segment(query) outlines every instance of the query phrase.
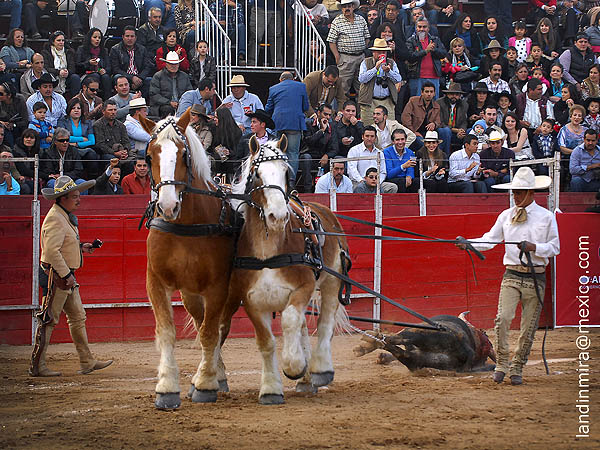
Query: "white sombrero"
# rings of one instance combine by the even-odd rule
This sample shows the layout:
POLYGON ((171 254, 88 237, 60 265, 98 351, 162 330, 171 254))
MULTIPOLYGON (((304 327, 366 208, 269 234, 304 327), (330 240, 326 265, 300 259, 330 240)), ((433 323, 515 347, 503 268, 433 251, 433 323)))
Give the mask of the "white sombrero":
POLYGON ((536 176, 530 167, 521 167, 515 174, 511 183, 504 183, 491 186, 496 189, 507 189, 519 190, 542 189, 548 188, 551 184, 552 179, 548 176, 536 176))
POLYGON ((166 63, 171 64, 177 64, 183 61, 185 59, 180 59, 180 58, 177 52, 173 51, 169 51, 167 54, 166 58, 160 58, 160 60, 166 63))

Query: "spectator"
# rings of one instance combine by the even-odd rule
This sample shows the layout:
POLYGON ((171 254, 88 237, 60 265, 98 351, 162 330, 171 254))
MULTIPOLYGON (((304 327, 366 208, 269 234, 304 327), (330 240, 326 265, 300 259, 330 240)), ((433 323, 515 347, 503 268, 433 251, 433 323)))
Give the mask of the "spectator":
POLYGON ((46 120, 54 126, 56 126, 59 119, 65 114, 66 108, 66 101, 63 96, 55 92, 54 89, 59 82, 49 73, 44 73, 41 77, 33 82, 32 87, 37 91, 29 97, 26 102, 30 122, 33 118, 33 105, 38 102, 42 102, 46 104, 47 109, 46 120))
POLYGON ((512 2, 509 0, 484 0, 484 11, 486 16, 491 17, 497 18, 498 27, 501 27, 502 31, 508 32, 511 30, 513 21, 512 14, 512 2))
POLYGON ((358 80, 359 69, 364 57, 364 52, 367 46, 370 36, 366 21, 361 15, 355 14, 355 10, 359 5, 359 0, 340 0, 342 14, 335 17, 331 24, 330 30, 327 39, 330 48, 335 58, 336 64, 338 68, 343 92, 349 93, 352 88, 357 95, 360 87, 358 80))
POLYGON ((536 24, 540 22, 543 18, 547 18, 556 25, 558 25, 557 0, 529 0, 529 14, 533 16, 533 20, 536 24))
POLYGON ((199 40, 196 45, 196 50, 195 55, 191 60, 190 65, 191 69, 190 74, 191 82, 193 87, 197 88, 199 84, 203 79, 207 79, 215 83, 216 81, 216 63, 215 58, 207 54, 208 52, 208 43, 204 40, 199 40))
POLYGON ((507 82, 501 79, 502 69, 502 64, 496 61, 491 63, 489 67, 489 76, 480 81, 486 84, 489 92, 495 93, 506 92, 510 91, 510 88, 507 82))
POLYGON ((4 129, 6 135, 5 140, 11 147, 14 143, 17 137, 28 127, 29 119, 29 115, 25 99, 21 94, 17 94, 15 86, 10 83, 5 82, 0 85, 0 124, 4 129))
POLYGON ((179 70, 182 59, 176 52, 169 52, 163 61, 167 64, 165 68, 155 73, 152 79, 150 87, 150 104, 151 114, 163 118, 169 115, 174 115, 178 108, 179 104, 179 100, 187 91, 192 90, 191 82, 187 73, 179 70))
POLYGON ((170 52, 175 52, 181 58, 180 67, 181 70, 187 73, 190 67, 186 50, 177 43, 177 33, 175 29, 167 29, 164 34, 165 36, 165 40, 161 46, 157 50, 155 59, 157 70, 159 71, 165 69, 166 64, 163 58, 170 52))
MULTIPOLYGON (((459 14, 458 0, 427 0, 427 17, 432 25, 435 26, 440 23, 454 23, 454 22, 459 14)), ((415 7, 411 10, 414 11, 415 7)))
MULTIPOLYGON (((496 131, 500 133, 503 139, 505 138, 505 133, 501 127, 497 125, 497 110, 495 105, 491 104, 484 108, 483 113, 483 119, 485 122, 486 128, 485 133, 489 136, 492 131, 496 131)), ((483 148, 487 148, 486 144, 483 148)))
POLYGON ((309 108, 308 97, 306 87, 303 83, 293 80, 293 75, 289 72, 283 72, 280 77, 281 82, 269 88, 269 94, 265 110, 268 114, 272 114, 273 119, 275 123, 278 136, 285 134, 288 140, 288 145, 286 153, 288 157, 288 161, 292 169, 290 180, 290 185, 294 185, 298 168, 298 159, 302 132, 306 130, 305 113, 309 108))
POLYGON ((377 134, 375 145, 379 148, 385 148, 390 146, 393 142, 392 135, 394 131, 400 129, 404 131, 406 136, 406 145, 411 146, 416 139, 415 134, 410 130, 395 120, 388 119, 388 110, 383 106, 382 105, 375 107, 373 113, 373 125, 376 130, 377 134))
MULTIPOLYGON (((249 151, 249 140, 252 136, 256 137, 261 146, 271 140, 276 140, 277 136, 268 130, 275 130, 275 124, 270 115, 263 110, 258 110, 248 115, 251 119, 251 125, 250 127, 252 134, 239 141, 233 160, 238 162, 238 166, 240 161, 248 155, 249 151)), ((218 130, 223 124, 223 120, 219 120, 215 134, 215 144, 219 141, 223 141, 216 135, 219 134, 218 130)), ((221 136, 226 137, 227 135, 222 128, 221 132, 221 136)))
POLYGON ((117 106, 115 102, 109 99, 104 102, 102 109, 103 113, 103 117, 96 121, 93 126, 94 132, 96 139, 96 147, 102 160, 109 160, 116 157, 123 161, 128 158, 128 150, 131 146, 125 125, 116 119, 117 106))
MULTIPOLYGON (((204 149, 208 151, 211 150, 213 139, 213 135, 210 125, 209 127, 210 118, 206 113, 205 108, 199 104, 192 105, 190 112, 190 120, 189 125, 193 127, 197 134, 204 149)), ((229 156, 230 149, 221 148, 216 153, 220 155, 229 156)), ((219 121, 217 118, 215 122, 219 121)))
POLYGON ((564 70, 563 76, 566 81, 572 84, 580 84, 589 73, 590 68, 594 65, 595 61, 594 53, 589 47, 587 35, 581 33, 577 35, 574 45, 567 49, 560 55, 559 60, 564 70))
POLYGON ((515 97, 523 92, 523 89, 526 85, 529 79, 529 69, 527 64, 523 62, 518 64, 516 68, 515 75, 509 80, 509 84, 512 93, 515 97))
MULTIPOLYGON (((285 45, 282 31, 283 13, 281 9, 280 3, 272 0, 256 0, 252 9, 248 25, 249 37, 248 61, 249 65, 254 66, 258 64, 258 50, 260 42, 264 37, 264 43, 270 43, 269 50, 272 65, 276 67, 283 67, 283 59, 282 50, 285 45)), ((239 6, 234 9, 241 10, 239 6)), ((266 59, 266 49, 265 51, 265 61, 266 59)))
MULTIPOLYGON (((214 0, 209 3, 209 8, 218 21, 223 30, 225 30, 231 41, 236 45, 237 55, 237 59, 232 62, 237 65, 245 65, 246 61, 246 23, 243 4, 236 5, 236 0, 214 0)), ((269 21, 267 16, 268 28, 272 25, 278 27, 277 36, 277 47, 278 58, 281 58, 281 50, 284 44, 281 38, 281 17, 277 17, 275 23, 269 21)), ((272 29, 268 29, 268 35, 273 36, 272 29)), ((275 41, 269 40, 272 49, 275 41)), ((259 18, 259 23, 264 20, 264 16, 259 18)), ((258 31, 259 36, 262 36, 264 32, 258 31)), ((268 10, 272 5, 267 5, 268 10)))
MULTIPOLYGON (((531 142, 533 154, 535 159, 547 158, 554 157, 555 153, 560 152, 557 137, 553 135, 554 120, 550 119, 545 119, 540 127, 540 134, 536 135, 531 142)), ((541 164, 539 164, 537 168, 538 175, 548 175, 549 173, 548 167, 541 164)))
POLYGON ((174 6, 174 15, 177 31, 179 35, 180 42, 182 42, 187 50, 193 49, 193 44, 195 40, 195 22, 196 24, 195 8, 193 0, 181 0, 174 6))
POLYGON ((63 95, 67 94, 68 99, 74 96, 81 90, 81 81, 79 75, 77 75, 75 65, 75 54, 72 48, 65 45, 65 34, 61 31, 56 31, 51 36, 49 40, 44 46, 42 53, 44 57, 44 61, 47 61, 46 68, 59 82, 56 88, 56 92, 63 95))
POLYGON ((594 130, 589 129, 585 131, 584 142, 576 147, 572 152, 569 165, 571 176, 570 190, 573 192, 592 192, 600 190, 600 150, 598 146, 598 133, 594 130))
POLYGON ((451 134, 450 128, 442 126, 440 114, 440 105, 433 100, 435 95, 435 88, 433 84, 429 82, 422 83, 421 96, 415 96, 410 98, 402 114, 402 124, 410 130, 415 130, 416 140, 419 147, 423 145, 423 137, 427 131, 437 131, 443 141, 443 149, 447 156, 450 152, 451 134))
POLYGON ((31 59, 34 53, 34 52, 31 48, 27 46, 27 42, 23 30, 19 28, 14 28, 9 32, 3 47, 0 51, 0 57, 4 62, 8 71, 16 71, 22 74, 24 72, 31 67, 31 59))
POLYGON ((48 72, 45 68, 45 61, 43 55, 39 53, 34 53, 31 59, 31 67, 21 76, 20 81, 20 92, 26 99, 33 94, 35 90, 32 86, 32 82, 41 77, 43 73, 48 72))
MULTIPOLYGON (((38 134, 33 130, 29 129, 25 129, 22 134, 18 139, 13 149, 13 154, 15 158, 32 158, 40 154, 40 140, 38 134)), ((31 195, 33 192, 34 184, 33 180, 35 175, 33 162, 17 162, 15 164, 23 179, 20 183, 21 189, 21 194, 26 195, 31 195)))
MULTIPOLYGON (((403 43, 406 41, 406 37, 404 33, 404 26, 407 21, 403 9, 403 1, 395 0, 388 0, 385 4, 385 15, 380 18, 380 24, 389 23, 392 27, 394 36, 399 43, 403 43)), ((415 6, 423 6, 425 0, 419 0, 415 2, 415 6)))
MULTIPOLYGON (((521 125, 527 128, 530 136, 534 133, 539 133, 538 129, 543 119, 547 118, 554 118, 553 111, 553 103, 549 102, 547 97, 542 97, 542 84, 539 79, 533 78, 527 82, 527 92, 520 93, 516 98, 516 112, 517 116, 522 118, 521 125)), ((583 120, 584 115, 580 118, 583 120)))
POLYGON ((71 37, 78 40, 84 38, 86 33, 89 31, 89 13, 90 5, 89 0, 75 0, 75 9, 73 13, 70 18, 71 32, 71 37))
POLYGON ((228 85, 231 90, 231 94, 224 98, 222 106, 229 108, 234 119, 243 133, 250 133, 250 119, 248 114, 259 109, 264 109, 264 105, 256 95, 248 92, 246 88, 250 86, 246 83, 243 75, 234 75, 228 85))
MULTIPOLYGON (((410 12, 406 21, 403 27, 404 32, 403 35, 404 37, 408 36, 409 37, 413 35, 416 31, 416 24, 419 18, 425 17, 425 13, 422 7, 414 7, 410 12)), ((430 22, 430 32, 431 34, 439 37, 435 22, 433 22, 427 17, 430 22)), ((381 25, 385 25, 385 22, 381 25)))
MULTIPOLYGON (((8 162, 2 162, 2 166, 0 170, 0 196, 9 195, 19 195, 21 189, 19 184, 17 180, 12 176, 11 171, 11 164, 8 162)), ((11 152, 2 152, 1 159, 12 156, 11 152)))
POLYGON ((586 128, 582 125, 586 112, 584 107, 580 105, 574 105, 570 109, 570 122, 561 128, 557 138, 560 149, 564 159, 569 158, 576 147, 584 143, 584 135, 586 128))
POLYGON ((54 130, 54 128, 50 122, 46 121, 47 106, 42 102, 37 102, 32 106, 33 116, 29 123, 29 128, 35 130, 39 134, 41 141, 40 147, 42 150, 50 147, 54 130))
POLYGON ((583 123, 586 128, 590 128, 595 130, 596 132, 600 132, 600 114, 598 114, 600 110, 600 98, 596 97, 589 97, 585 102, 585 106, 587 113, 584 119, 583 123))
POLYGON ((493 102, 486 84, 482 82, 478 82, 467 99, 467 107, 468 105, 467 113, 469 121, 469 126, 473 126, 474 122, 482 118, 485 107, 493 104, 493 102))
POLYGON ((473 82, 479 79, 479 75, 476 71, 471 69, 476 68, 473 64, 472 66, 471 58, 465 47, 464 41, 460 38, 455 38, 450 41, 450 52, 442 62, 443 63, 442 70, 450 79, 460 84, 462 89, 466 92, 470 92, 473 86, 473 82))
POLYGON ((530 143, 527 130, 522 127, 516 114, 512 113, 508 113, 504 118, 502 127, 506 134, 506 138, 505 147, 513 151, 516 159, 518 160, 527 159, 534 159, 533 152, 530 143))
POLYGON ((542 76, 545 76, 549 71, 551 60, 545 57, 543 54, 541 46, 537 43, 531 44, 531 51, 529 56, 526 60, 531 73, 532 78, 536 76, 534 72, 535 69, 540 69, 542 72, 542 76))
POLYGON ((172 0, 144 0, 144 10, 142 13, 149 17, 149 11, 152 7, 156 7, 160 9, 162 18, 161 25, 166 28, 175 28, 176 26, 175 18, 174 13, 174 8, 172 4, 172 0))
POLYGON ((83 162, 83 167, 89 178, 95 178, 99 172, 98 163, 99 155, 94 151, 95 137, 93 130, 93 125, 91 121, 85 119, 83 112, 84 108, 83 103, 79 98, 75 97, 68 102, 66 113, 66 117, 61 118, 58 123, 58 126, 66 129, 70 134, 70 144, 78 150, 79 157, 83 162))
POLYGON ((525 62, 529 55, 531 48, 532 42, 530 38, 525 36, 526 32, 526 26, 525 22, 521 21, 517 21, 514 26, 514 30, 515 36, 509 37, 509 45, 515 48, 517 52, 517 61, 520 63, 525 62))
POLYGON ((181 96, 176 115, 180 116, 190 107, 195 104, 200 104, 205 107, 206 113, 210 116, 214 112, 213 104, 215 93, 215 83, 207 78, 203 78, 199 83, 197 88, 186 92, 181 96))
POLYGON ((147 113, 147 106, 144 98, 135 98, 130 101, 129 112, 124 123, 130 141, 129 152, 130 157, 137 158, 138 155, 145 156, 147 145, 151 140, 151 136, 145 131, 140 122, 140 117, 146 117, 147 113))
POLYGON ((397 186, 393 183, 386 182, 386 172, 385 157, 382 151, 375 146, 376 134, 376 129, 372 126, 366 126, 363 132, 363 142, 352 147, 348 153, 348 158, 369 157, 373 159, 365 160, 348 161, 348 175, 353 184, 354 192, 357 192, 357 187, 369 174, 368 168, 374 168, 377 175, 377 156, 379 156, 380 173, 380 177, 375 176, 375 183, 369 188, 371 189, 376 186, 376 182, 378 177, 381 185, 381 191, 384 193, 397 193, 397 186))
POLYGON ((514 112, 516 102, 514 98, 510 92, 504 91, 496 94, 495 98, 497 106, 497 114, 496 125, 501 126, 503 122, 505 116, 510 112, 514 112))
POLYGON ((369 28, 374 25, 376 25, 379 21, 379 10, 377 6, 371 6, 368 8, 367 15, 367 23, 369 28))
POLYGON ((417 185, 413 184, 414 176, 414 168, 416 165, 416 156, 410 149, 406 148, 407 140, 406 132, 402 129, 397 129, 392 132, 392 140, 393 144, 383 150, 385 158, 387 178, 388 182, 394 183, 397 187, 397 192, 403 193, 416 191, 417 185))
POLYGON ((94 74, 89 74, 83 81, 81 91, 74 97, 80 100, 81 102, 84 119, 92 122, 98 119, 102 116, 102 99, 97 94, 99 90, 99 78, 94 74))
POLYGON ((491 189, 493 185, 510 182, 509 167, 509 161, 515 158, 515 153, 511 150, 503 146, 503 141, 502 136, 498 131, 493 131, 489 137, 490 147, 480 152, 480 156, 483 175, 483 180, 487 188, 488 192, 492 192, 491 189))
POLYGON ((484 148, 488 148, 488 135, 486 134, 487 126, 484 119, 480 119, 475 122, 472 128, 469 132, 477 137, 478 141, 478 152, 484 148))
POLYGON ((131 77, 132 89, 136 91, 141 89, 143 97, 147 97, 152 74, 154 69, 154 57, 156 52, 150 52, 144 47, 137 43, 136 30, 133 26, 126 26, 123 32, 122 41, 111 48, 110 53, 110 58, 111 72, 115 74, 126 74, 131 77))
POLYGON ((440 60, 446 56, 446 50, 439 38, 429 34, 429 24, 426 19, 420 18, 416 25, 417 31, 412 36, 408 38, 407 44, 409 55, 409 68, 408 73, 411 96, 417 96, 422 89, 423 84, 429 82, 435 87, 435 98, 439 97, 439 80, 442 74, 440 60))
POLYGON ((491 92, 500 92, 504 90, 509 90, 507 82, 508 78, 508 61, 503 55, 506 50, 500 46, 499 42, 495 40, 492 40, 489 45, 483 51, 485 55, 481 61, 479 70, 483 77, 488 76, 491 78, 491 69, 494 64, 500 64, 500 72, 498 78, 503 80, 502 89, 498 90, 494 90, 494 87, 498 89, 498 83, 489 84, 488 77, 481 81, 486 82, 491 92))
POLYGON ((343 193, 353 193, 353 188, 351 180, 344 174, 345 164, 343 161, 335 161, 336 158, 334 158, 331 171, 324 174, 318 180, 315 187, 315 193, 328 193, 331 188, 338 194, 343 193), (333 176, 333 185, 331 179, 333 176))
MULTIPOLYGON (((10 153, 12 152, 12 148, 8 147, 4 142, 5 135, 5 131, 4 127, 0 125, 0 152, 5 152, 10 153)), ((13 162, 12 164, 11 162, 11 166, 14 166, 13 162)), ((12 156, 13 155, 9 156, 12 157, 12 156)))
POLYGON ((151 190, 151 184, 150 177, 148 174, 149 169, 146 161, 144 157, 139 154, 135 161, 134 172, 128 175, 123 177, 121 184, 124 194, 140 194, 149 195, 151 190))
POLYGON ((303 2, 303 6, 314 25, 317 30, 322 37, 326 37, 329 30, 329 14, 325 5, 323 5, 322 1, 314 0, 306 0, 303 2))
POLYGON ((95 195, 123 195, 123 188, 118 184, 121 176, 121 169, 119 166, 119 158, 113 158, 105 171, 97 178, 93 193, 95 195))
MULTIPOLYGON (((368 167, 366 173, 362 181, 355 185, 353 192, 356 193, 376 193, 379 176, 378 178, 377 168, 373 167, 368 167)), ((382 193, 396 193, 396 185, 392 183, 385 182, 381 182, 380 188, 382 193), (386 185, 387 189, 384 190, 384 184, 386 185)))
POLYGON ((507 78, 509 82, 515 76, 518 64, 517 57, 517 51, 515 47, 509 46, 506 52, 506 58, 508 62, 508 69, 507 78))
MULTIPOLYGON (((504 33, 504 29, 499 23, 497 16, 493 15, 488 15, 485 20, 482 28, 480 32, 480 37, 481 43, 483 47, 488 47, 492 40, 496 40, 501 46, 504 50, 508 45, 508 37, 504 33)), ((510 25, 509 27, 506 29, 510 29, 510 25)))
POLYGON ((466 131, 468 127, 467 111, 468 107, 466 101, 461 98, 464 93, 461 89, 460 84, 452 82, 446 90, 443 90, 444 96, 436 101, 440 108, 440 124, 448 127, 452 133, 451 138, 451 144, 462 145, 462 141, 466 135, 466 131))
POLYGON ((53 188, 56 180, 62 175, 70 176, 78 186, 85 181, 83 178, 83 167, 76 148, 69 144, 69 133, 66 129, 58 127, 55 130, 51 146, 47 149, 40 152, 40 164, 39 173, 46 187, 53 188), (61 161, 62 163, 62 171, 61 168, 61 161))
POLYGON ((542 50, 544 56, 552 60, 556 59, 559 55, 559 52, 561 48, 561 42, 554 28, 550 19, 546 18, 542 18, 538 23, 536 29, 531 37, 532 41, 532 44, 538 44, 542 50))
POLYGON ((473 23, 470 15, 462 12, 446 34, 443 41, 445 46, 448 47, 451 40, 456 37, 462 38, 469 53, 473 60, 474 65, 478 65, 482 53, 481 44, 479 36, 473 27, 473 23))
POLYGON ((56 4, 54 1, 50 2, 47 0, 33 0, 25 4, 23 8, 24 15, 25 31, 27 35, 34 39, 38 39, 42 38, 41 31, 47 36, 48 34, 48 30, 42 28, 40 21, 42 16, 50 16, 50 23, 53 24, 57 14, 56 8, 56 4))
POLYGON ((4 15, 9 13, 10 17, 9 30, 11 31, 20 27, 21 25, 22 0, 8 0, 6 1, 0 2, 0 14, 4 15))
POLYGON ((134 94, 130 92, 130 87, 129 78, 125 75, 118 74, 113 79, 116 94, 109 98, 115 102, 118 108, 116 118, 123 123, 129 113, 129 105, 131 100, 141 98, 141 92, 139 91, 134 94))
POLYGON ((345 157, 348 153, 349 149, 361 142, 364 128, 363 124, 356 116, 357 111, 356 104, 348 99, 343 105, 334 125, 338 139, 338 151, 340 155, 345 157))
POLYGON ((560 63, 554 63, 550 70, 550 88, 547 92, 550 100, 554 103, 558 102, 562 97, 562 89, 565 84, 562 78, 563 74, 563 69, 560 63))
POLYGON ((111 70, 109 56, 105 44, 102 32, 97 28, 91 28, 87 34, 83 42, 76 51, 76 63, 77 71, 80 76, 87 76, 94 74, 99 77, 100 83, 102 87, 102 98, 105 99, 109 97, 111 93, 111 80, 110 76, 111 70))
POLYGON ((581 86, 581 94, 582 100, 586 100, 590 97, 600 97, 600 64, 595 64, 589 68, 589 76, 582 81, 581 86))
POLYGON ((338 101, 337 109, 340 110, 345 98, 345 93, 343 92, 341 80, 339 76, 339 69, 334 64, 326 67, 324 71, 313 71, 306 76, 303 81, 306 87, 310 106, 307 113, 307 117, 314 117, 316 114, 315 110, 319 104, 324 103, 333 104, 334 100, 338 101))
POLYGON ((159 7, 151 7, 147 13, 148 21, 138 28, 137 33, 137 43, 146 50, 146 53, 154 65, 157 53, 157 50, 165 44, 164 40, 166 35, 165 30, 161 24, 162 13, 159 7))
POLYGON ((580 94, 575 85, 567 84, 562 88, 562 95, 560 100, 555 103, 553 110, 556 122, 561 126, 564 126, 569 120, 569 112, 571 107, 576 104, 583 104, 580 94))
POLYGON ((359 91, 358 99, 361 110, 361 116, 365 125, 371 125, 373 122, 373 112, 375 107, 382 105, 389 111, 394 111, 398 97, 397 84, 401 82, 402 78, 394 61, 386 56, 386 52, 391 51, 384 39, 376 38, 372 48, 373 56, 366 58, 360 65, 358 80, 361 83, 359 91))
POLYGON ((338 139, 335 133, 335 129, 330 122, 333 112, 331 105, 323 102, 318 108, 316 117, 306 119, 306 129, 303 134, 303 139, 305 147, 305 151, 300 155, 299 167, 302 173, 302 181, 299 180, 296 186, 302 188, 302 192, 308 193, 312 191, 313 180, 312 171, 317 168, 327 171, 329 168, 329 160, 338 155, 338 139))
POLYGON ((450 168, 449 171, 448 184, 449 192, 454 193, 486 193, 487 189, 485 183, 479 180, 482 170, 480 162, 480 158, 477 152, 478 142, 476 137, 472 135, 468 135, 465 140, 464 148, 450 155, 449 164, 450 168))

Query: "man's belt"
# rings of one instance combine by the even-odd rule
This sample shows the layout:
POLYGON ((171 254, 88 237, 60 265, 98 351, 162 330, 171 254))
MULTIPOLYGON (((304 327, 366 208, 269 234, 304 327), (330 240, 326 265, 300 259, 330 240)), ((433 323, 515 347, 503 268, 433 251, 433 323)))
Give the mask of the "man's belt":
POLYGON ((380 97, 373 97, 375 96, 371 97, 375 100, 384 100, 388 98, 389 98, 389 94, 388 96, 380 97))
MULTIPOLYGON (((512 272, 516 272, 520 274, 530 274, 530 270, 528 267, 520 265, 506 265, 506 269, 512 272)), ((540 274, 545 273, 547 267, 543 266, 534 266, 535 273, 540 274)))
POLYGON ((339 51, 338 53, 346 55, 355 56, 360 56, 364 54, 364 52, 353 53, 347 52, 343 52, 339 51))

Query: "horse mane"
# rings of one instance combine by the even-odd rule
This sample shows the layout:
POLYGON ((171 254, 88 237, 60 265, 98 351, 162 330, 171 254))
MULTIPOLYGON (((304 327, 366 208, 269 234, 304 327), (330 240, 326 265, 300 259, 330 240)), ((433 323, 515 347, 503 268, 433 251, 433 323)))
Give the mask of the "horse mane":
MULTIPOLYGON (((211 181, 211 176, 210 161, 202 144, 196 132, 192 126, 189 124, 185 131, 185 135, 187 139, 190 150, 191 156, 192 167, 194 174, 202 179, 207 183, 211 181)), ((173 126, 166 126, 158 134, 156 140, 156 144, 160 146, 162 141, 170 141, 179 143, 183 145, 183 142, 173 126)), ((176 120, 174 116, 170 116, 156 123, 155 131, 161 128, 166 122, 176 120)))

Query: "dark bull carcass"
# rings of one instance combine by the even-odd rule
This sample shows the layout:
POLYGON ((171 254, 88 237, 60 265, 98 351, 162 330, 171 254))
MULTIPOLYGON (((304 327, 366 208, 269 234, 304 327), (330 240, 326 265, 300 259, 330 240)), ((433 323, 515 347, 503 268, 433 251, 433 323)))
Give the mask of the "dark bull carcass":
POLYGON ((385 363, 395 358, 412 371, 427 367, 436 369, 460 372, 483 371, 493 370, 495 366, 491 364, 486 364, 488 357, 495 362, 496 358, 494 350, 490 341, 484 331, 476 328, 465 319, 469 311, 461 313, 458 317, 447 315, 436 316, 430 319, 445 326, 445 330, 441 331, 406 328, 396 335, 386 336, 376 333, 372 334, 377 338, 384 338, 384 343, 363 335, 361 344, 353 349, 354 354, 359 357, 376 349, 384 349, 392 354, 380 354, 379 362, 385 363))

